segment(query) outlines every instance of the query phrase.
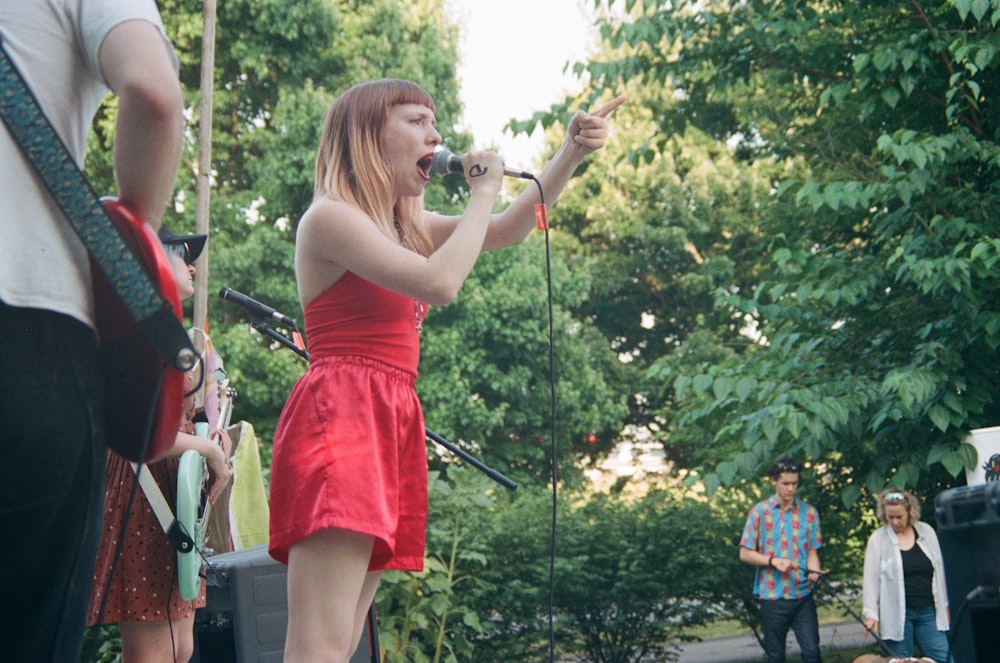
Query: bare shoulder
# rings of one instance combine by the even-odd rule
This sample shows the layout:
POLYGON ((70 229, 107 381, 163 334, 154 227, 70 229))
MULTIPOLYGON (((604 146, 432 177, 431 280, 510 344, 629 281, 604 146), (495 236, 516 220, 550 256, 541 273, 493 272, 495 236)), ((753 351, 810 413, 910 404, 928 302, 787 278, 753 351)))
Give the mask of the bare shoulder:
POLYGON ((296 233, 297 253, 318 253, 335 259, 336 248, 342 246, 352 238, 373 228, 370 218, 355 207, 343 201, 326 198, 314 200, 300 219, 296 233))
POLYGON ((299 236, 316 233, 335 232, 337 228, 339 219, 357 214, 364 216, 361 212, 343 201, 324 197, 313 201, 300 219, 297 232, 299 236))
POLYGON ((304 308, 320 293, 339 278, 347 270, 342 253, 345 242, 345 228, 352 224, 343 220, 361 212, 343 202, 324 197, 313 201, 301 218, 296 230, 295 255, 295 269, 300 301, 304 308))

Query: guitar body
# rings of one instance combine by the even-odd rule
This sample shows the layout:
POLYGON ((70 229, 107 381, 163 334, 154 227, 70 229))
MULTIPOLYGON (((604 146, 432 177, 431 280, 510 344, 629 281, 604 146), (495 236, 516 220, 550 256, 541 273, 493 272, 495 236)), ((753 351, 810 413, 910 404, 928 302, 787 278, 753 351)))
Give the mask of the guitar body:
POLYGON ((205 541, 205 525, 208 515, 208 504, 204 487, 208 476, 206 459, 196 451, 188 450, 181 455, 178 475, 176 519, 184 531, 190 535, 194 542, 193 550, 186 552, 177 551, 177 564, 180 593, 183 600, 192 601, 198 597, 201 587, 202 555, 208 556, 211 552, 204 549, 205 541))
MULTIPOLYGON (((185 600, 195 600, 201 589, 201 572, 206 558, 212 555, 214 551, 208 547, 210 517, 212 513, 212 506, 208 499, 209 475, 206 459, 194 450, 188 450, 182 454, 178 470, 177 489, 176 519, 182 530, 190 536, 194 543, 194 549, 188 552, 178 551, 178 577, 181 596, 185 600)), ((214 406, 210 412, 206 398, 206 412, 210 422, 195 422, 195 434, 201 437, 210 438, 212 430, 229 426, 235 392, 229 385, 228 379, 223 379, 224 373, 220 368, 212 378, 216 383, 214 406)))
MULTIPOLYGON (((93 268, 93 286, 101 347, 101 359, 109 406, 114 408, 107 417, 109 446, 120 455, 133 462, 150 462, 162 458, 173 445, 180 424, 184 391, 184 373, 166 363, 136 326, 115 290, 99 269, 93 268)), ((184 321, 178 291, 169 257, 153 230, 132 210, 115 199, 103 198, 102 203, 127 243, 179 320, 184 321)))

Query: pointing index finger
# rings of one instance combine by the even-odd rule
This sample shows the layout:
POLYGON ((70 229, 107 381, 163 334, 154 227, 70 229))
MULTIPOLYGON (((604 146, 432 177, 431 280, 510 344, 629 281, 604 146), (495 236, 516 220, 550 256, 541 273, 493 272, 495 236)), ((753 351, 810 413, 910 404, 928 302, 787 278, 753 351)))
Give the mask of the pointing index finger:
POLYGON ((598 109, 591 114, 598 117, 606 117, 616 108, 625 102, 627 99, 627 95, 621 95, 605 103, 598 109))

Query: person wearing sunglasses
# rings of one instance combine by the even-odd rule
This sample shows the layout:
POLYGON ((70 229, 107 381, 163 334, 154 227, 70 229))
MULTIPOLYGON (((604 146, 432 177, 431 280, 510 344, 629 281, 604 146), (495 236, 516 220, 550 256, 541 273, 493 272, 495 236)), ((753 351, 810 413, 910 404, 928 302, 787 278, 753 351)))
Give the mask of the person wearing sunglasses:
MULTIPOLYGON (((137 479, 129 461, 109 450, 106 462, 107 489, 104 501, 104 525, 96 562, 86 625, 117 624, 120 630, 123 663, 158 661, 185 663, 192 657, 195 645, 194 622, 196 610, 206 604, 206 586, 203 582, 197 599, 186 601, 181 594, 176 549, 164 532, 150 502, 142 490, 133 495, 137 479)), ((166 457, 143 468, 159 486, 169 504, 175 505, 181 453, 193 448, 207 459, 210 477, 208 499, 214 504, 233 478, 233 470, 228 461, 233 444, 227 432, 219 427, 207 439, 194 434, 196 408, 195 393, 201 368, 196 366, 185 374, 185 396, 176 441, 166 457)), ((186 300, 195 295, 195 262, 205 247, 207 235, 178 235, 161 225, 158 235, 167 253, 181 300, 186 300)))
POLYGON ((876 513, 883 525, 870 536, 866 549, 863 580, 863 616, 866 630, 878 633, 894 657, 912 657, 915 643, 924 655, 939 663, 953 663, 947 636, 950 619, 943 557, 937 536, 933 528, 920 520, 920 503, 909 491, 888 489, 881 492, 876 498, 876 513))
POLYGON ((754 595, 759 599, 764 648, 768 663, 784 663, 787 633, 791 629, 795 634, 804 663, 820 663, 819 632, 816 607, 812 592, 813 585, 819 581, 822 574, 818 551, 822 544, 819 515, 816 508, 795 498, 800 484, 801 466, 790 457, 782 457, 769 466, 768 477, 775 491, 773 496, 755 505, 749 513, 740 541, 739 557, 741 561, 755 567, 754 595))

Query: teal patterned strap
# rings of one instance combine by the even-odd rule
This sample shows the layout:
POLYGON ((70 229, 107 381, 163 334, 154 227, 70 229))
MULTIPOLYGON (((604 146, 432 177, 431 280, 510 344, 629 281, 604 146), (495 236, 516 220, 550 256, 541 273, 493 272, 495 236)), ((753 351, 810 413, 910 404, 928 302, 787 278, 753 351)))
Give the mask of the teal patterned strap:
POLYGON ((65 145, 44 114, 24 80, 0 43, 0 116, 52 196, 87 248, 94 263, 114 288, 137 328, 164 359, 180 370, 185 370, 193 364, 193 351, 183 327, 145 269, 134 255, 109 216, 89 183, 77 167, 65 145))

